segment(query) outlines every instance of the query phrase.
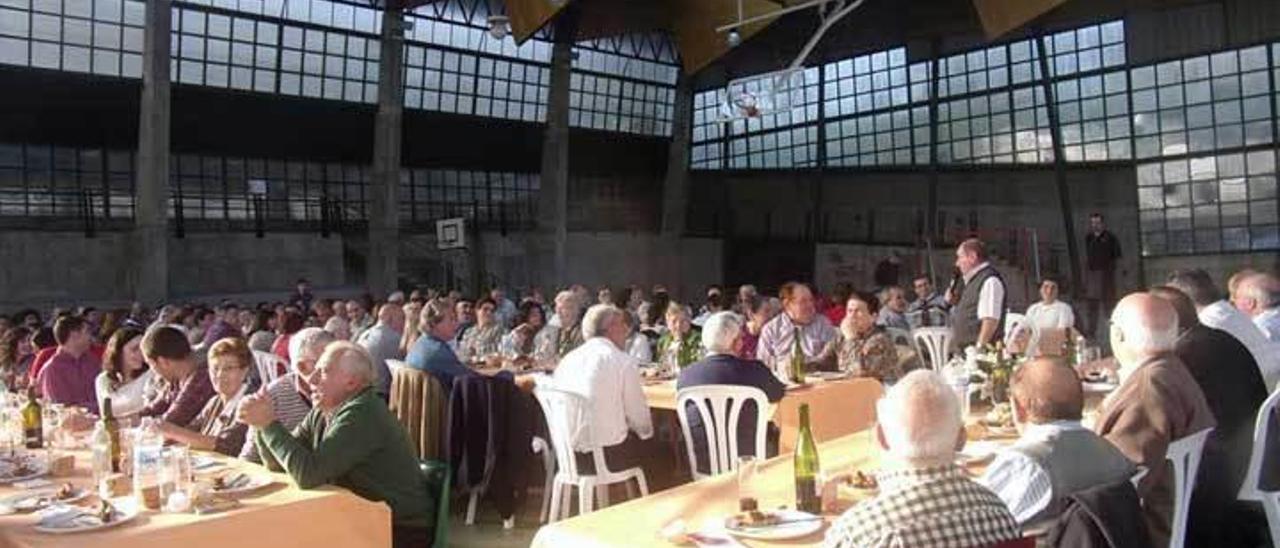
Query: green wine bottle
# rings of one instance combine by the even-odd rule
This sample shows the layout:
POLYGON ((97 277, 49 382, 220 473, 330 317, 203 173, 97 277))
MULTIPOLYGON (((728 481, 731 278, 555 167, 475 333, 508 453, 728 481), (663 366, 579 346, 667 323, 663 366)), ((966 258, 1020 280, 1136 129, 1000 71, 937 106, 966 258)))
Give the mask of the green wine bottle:
POLYGON ((35 387, 31 385, 28 389, 28 401, 21 411, 25 444, 27 449, 38 449, 43 447, 43 418, 42 409, 36 393, 35 387))
POLYGON ((789 379, 793 384, 803 384, 805 380, 805 371, 804 373, 805 357, 801 340, 801 331, 799 327, 795 327, 793 333, 793 352, 791 358, 791 363, 789 379))
POLYGON ((821 503, 817 482, 817 476, 820 469, 818 451, 811 432, 809 409, 808 404, 801 404, 799 409, 800 415, 800 427, 793 460, 796 491, 796 506, 798 510, 815 514, 819 514, 821 510, 821 503))

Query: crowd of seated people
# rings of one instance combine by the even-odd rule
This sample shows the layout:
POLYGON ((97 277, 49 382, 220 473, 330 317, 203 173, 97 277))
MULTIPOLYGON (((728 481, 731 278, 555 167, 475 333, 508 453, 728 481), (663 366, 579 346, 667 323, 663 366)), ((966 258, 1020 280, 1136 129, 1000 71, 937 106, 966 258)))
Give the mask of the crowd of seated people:
MULTIPOLYGON (((965 478, 950 466, 962 435, 953 394, 941 379, 904 361, 892 331, 953 323, 958 313, 976 314, 973 330, 979 340, 1001 336, 989 326, 1002 316, 1003 282, 987 268, 982 248, 963 245, 956 251, 966 285, 939 292, 928 274, 912 278, 912 291, 893 286, 863 292, 844 282, 826 297, 804 282, 784 283, 774 297, 746 284, 735 291, 709 286, 696 310, 661 286, 588 289, 578 283, 548 295, 531 288, 512 301, 500 287, 472 299, 457 291, 422 290, 348 299, 318 298, 304 279, 285 300, 267 303, 165 304, 153 312, 140 305, 118 310, 57 309, 46 319, 31 309, 0 319, 0 380, 11 390, 31 388, 48 401, 97 413, 108 398, 116 417, 151 420, 167 440, 285 469, 300 486, 339 484, 392 504, 396 541, 410 543, 429 534, 427 499, 404 479, 415 470, 404 432, 386 410, 393 377, 387 361, 399 360, 450 387, 456 379, 486 369, 507 369, 513 379, 534 372, 552 373, 549 383, 584 396, 592 406, 592 426, 612 469, 652 459, 654 429, 640 389, 643 368, 671 367, 681 388, 709 384, 737 384, 759 388, 777 402, 799 351, 805 367, 873 378, 892 386, 879 409, 898 418, 876 423, 889 466, 879 496, 852 509, 827 532, 828 544, 913 543, 931 533, 911 528, 912 514, 947 511, 900 506, 892 501, 937 496, 965 497, 974 504, 931 519, 971 541, 998 542, 1065 512, 1068 495, 1128 479, 1138 465, 1149 471, 1138 485, 1147 534, 1158 542, 1169 536, 1170 474, 1162 459, 1171 441, 1216 426, 1205 452, 1205 465, 1220 473, 1202 475, 1189 535, 1251 542, 1260 526, 1256 512, 1234 507, 1258 407, 1280 377, 1280 284, 1273 273, 1250 270, 1234 277, 1223 295, 1203 270, 1177 271, 1162 286, 1128 296, 1116 306, 1107 335, 1121 385, 1105 402, 1092 429, 1082 425, 1078 373, 1055 359, 1031 360, 1012 377, 1012 407, 1021 438, 977 479, 965 478), (287 364, 275 372, 262 369, 272 354, 287 364)), ((1046 277, 1026 317, 1040 329, 1072 329, 1075 314, 1059 297, 1058 280, 1046 277)), ((769 452, 775 451, 776 432, 769 433, 769 452)))

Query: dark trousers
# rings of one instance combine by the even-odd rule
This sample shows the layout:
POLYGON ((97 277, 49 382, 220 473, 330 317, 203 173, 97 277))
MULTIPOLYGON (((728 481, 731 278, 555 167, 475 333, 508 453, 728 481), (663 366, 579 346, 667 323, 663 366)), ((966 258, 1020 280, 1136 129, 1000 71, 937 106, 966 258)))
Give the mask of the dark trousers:
MULTIPOLYGON (((651 476, 651 472, 644 466, 647 461, 651 461, 653 445, 646 440, 642 440, 633 432, 629 432, 627 438, 621 443, 605 447, 603 451, 606 464, 609 470, 615 472, 635 467, 641 467, 645 472, 647 477, 651 476)), ((585 475, 595 474, 595 463, 591 453, 576 452, 576 462, 579 473, 585 475)))
POLYGON ((431 548, 434 540, 434 529, 427 527, 397 526, 392 527, 393 539, 392 548, 431 548))

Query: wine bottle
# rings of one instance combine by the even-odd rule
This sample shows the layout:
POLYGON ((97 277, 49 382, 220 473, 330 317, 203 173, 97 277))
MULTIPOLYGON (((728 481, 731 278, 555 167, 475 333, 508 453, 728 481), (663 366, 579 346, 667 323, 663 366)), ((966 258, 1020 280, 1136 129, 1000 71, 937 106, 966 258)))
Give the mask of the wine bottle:
POLYGON ((805 374, 804 370, 805 358, 801 340, 801 331, 799 327, 795 327, 793 333, 793 350, 791 358, 790 377, 790 381, 795 384, 803 384, 805 380, 805 374))
POLYGON ((115 473, 121 473, 123 453, 120 437, 120 430, 118 421, 113 414, 111 397, 104 397, 101 408, 101 423, 106 434, 107 447, 104 448, 110 460, 110 472, 115 473))
POLYGON ((42 409, 36 394, 35 386, 28 387, 28 402, 21 410, 25 443, 25 447, 29 449, 38 449, 43 447, 43 422, 42 409))
POLYGON ((821 510, 821 503, 817 482, 817 475, 820 467, 818 451, 811 432, 809 409, 808 404, 801 404, 799 409, 800 415, 800 424, 797 442, 794 453, 793 462, 796 491, 796 506, 798 510, 815 514, 819 514, 821 510))

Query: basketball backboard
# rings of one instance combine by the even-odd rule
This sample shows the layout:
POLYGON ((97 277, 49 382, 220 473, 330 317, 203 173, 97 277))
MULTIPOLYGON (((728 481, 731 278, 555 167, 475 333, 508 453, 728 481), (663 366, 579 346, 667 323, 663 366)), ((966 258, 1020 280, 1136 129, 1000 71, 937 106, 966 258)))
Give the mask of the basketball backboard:
POLYGON ((804 67, 797 67, 731 80, 722 91, 718 119, 719 123, 742 119, 757 118, 769 114, 788 111, 803 106, 804 67))

